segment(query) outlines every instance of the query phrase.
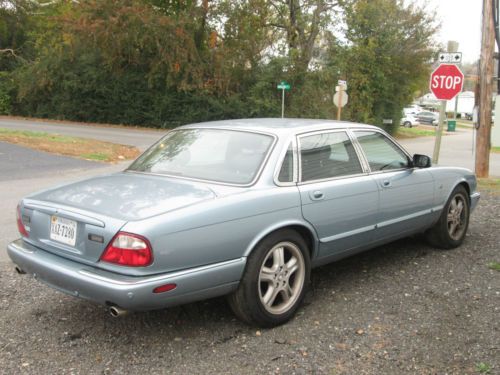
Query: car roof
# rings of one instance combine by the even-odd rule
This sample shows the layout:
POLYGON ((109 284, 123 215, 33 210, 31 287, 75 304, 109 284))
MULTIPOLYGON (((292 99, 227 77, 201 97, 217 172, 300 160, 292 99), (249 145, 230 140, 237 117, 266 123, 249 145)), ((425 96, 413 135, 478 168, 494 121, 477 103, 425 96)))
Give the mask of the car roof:
POLYGON ((199 128, 238 129, 253 131, 272 133, 272 134, 281 135, 289 133, 294 134, 312 131, 335 129, 357 128, 368 129, 381 129, 375 126, 350 122, 319 119, 275 118, 253 118, 249 119, 237 119, 205 122, 186 125, 180 127, 180 129, 199 128))

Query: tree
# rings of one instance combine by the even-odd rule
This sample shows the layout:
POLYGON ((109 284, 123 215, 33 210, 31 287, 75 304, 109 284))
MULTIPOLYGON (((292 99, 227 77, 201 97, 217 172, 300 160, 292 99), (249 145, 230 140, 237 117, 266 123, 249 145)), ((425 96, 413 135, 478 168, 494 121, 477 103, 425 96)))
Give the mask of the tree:
POLYGON ((6 52, 2 55, 11 66, 0 74, 0 111, 25 115, 102 122, 139 124, 149 126, 175 126, 190 122, 241 117, 280 116, 280 94, 275 85, 282 80, 290 81, 293 89, 286 93, 286 116, 331 118, 335 115, 331 97, 338 78, 348 79, 350 101, 345 113, 349 119, 381 124, 383 118, 391 118, 397 123, 402 106, 411 100, 412 94, 427 77, 429 60, 433 51, 430 39, 434 29, 427 23, 433 20, 417 7, 406 7, 401 0, 184 0, 95 0, 79 1, 57 0, 11 0, 9 4, 31 4, 25 7, 0 9, 0 40, 6 52), (346 31, 338 26, 346 24, 346 31))
POLYGON ((291 66, 298 74, 302 74, 306 72, 313 57, 313 51, 321 32, 332 25, 335 18, 333 16, 336 10, 339 11, 338 2, 331 0, 272 0, 268 2, 272 10, 272 16, 267 24, 267 26, 281 30, 284 34, 285 39, 291 66))
POLYGON ((354 0, 345 7, 347 31, 346 36, 347 42, 344 50, 345 58, 341 64, 341 72, 349 82, 350 103, 346 108, 346 114, 351 120, 375 124, 384 127, 392 133, 398 128, 403 107, 412 101, 414 93, 429 76, 430 70, 429 62, 436 51, 432 39, 437 27, 433 18, 422 9, 414 5, 405 6, 404 2, 399 0, 354 0), (393 119, 392 125, 384 125, 382 119, 393 119))

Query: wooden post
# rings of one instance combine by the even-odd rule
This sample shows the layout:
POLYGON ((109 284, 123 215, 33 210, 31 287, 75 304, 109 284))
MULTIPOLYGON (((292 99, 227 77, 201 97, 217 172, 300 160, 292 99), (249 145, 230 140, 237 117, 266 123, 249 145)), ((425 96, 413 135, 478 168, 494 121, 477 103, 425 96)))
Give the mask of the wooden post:
POLYGON ((491 127, 492 105, 494 51, 494 26, 492 10, 492 0, 483 0, 482 27, 481 55, 480 59, 479 76, 479 127, 477 131, 476 146, 475 171, 478 177, 489 177, 489 157, 491 145, 491 127))
POLYGON ((436 132, 436 136, 433 154, 432 162, 433 164, 437 164, 439 160, 439 156, 442 136, 444 126, 444 122, 446 117, 446 105, 447 101, 445 100, 441 100, 441 102, 439 118, 438 126, 436 132))
POLYGON ((343 91, 343 87, 344 86, 340 85, 339 96, 339 105, 337 109, 337 120, 339 121, 341 120, 342 102, 343 91))

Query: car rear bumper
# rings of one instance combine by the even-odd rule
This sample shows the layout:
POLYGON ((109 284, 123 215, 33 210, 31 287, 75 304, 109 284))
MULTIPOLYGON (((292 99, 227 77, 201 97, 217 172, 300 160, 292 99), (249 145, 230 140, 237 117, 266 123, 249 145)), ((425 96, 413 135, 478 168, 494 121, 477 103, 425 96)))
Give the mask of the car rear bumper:
POLYGON ((73 296, 93 301, 104 305, 120 307, 127 310, 149 310, 167 307, 227 294, 236 289, 243 272, 246 261, 245 257, 195 268, 164 274, 142 277, 137 277, 122 275, 87 266, 45 251, 26 243, 20 239, 9 244, 7 248, 8 254, 12 261, 23 271, 34 276, 34 278, 60 291, 73 296), (168 292, 162 293, 153 293, 153 289, 159 286, 172 283, 177 284, 176 288, 168 292))

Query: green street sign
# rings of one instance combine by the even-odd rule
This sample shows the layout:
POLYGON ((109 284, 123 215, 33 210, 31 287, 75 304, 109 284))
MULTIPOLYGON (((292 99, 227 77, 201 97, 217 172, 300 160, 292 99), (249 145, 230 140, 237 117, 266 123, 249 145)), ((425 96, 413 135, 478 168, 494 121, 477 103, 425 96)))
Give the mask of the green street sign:
POLYGON ((280 82, 277 86, 277 89, 284 90, 290 90, 291 86, 285 81, 280 82))

